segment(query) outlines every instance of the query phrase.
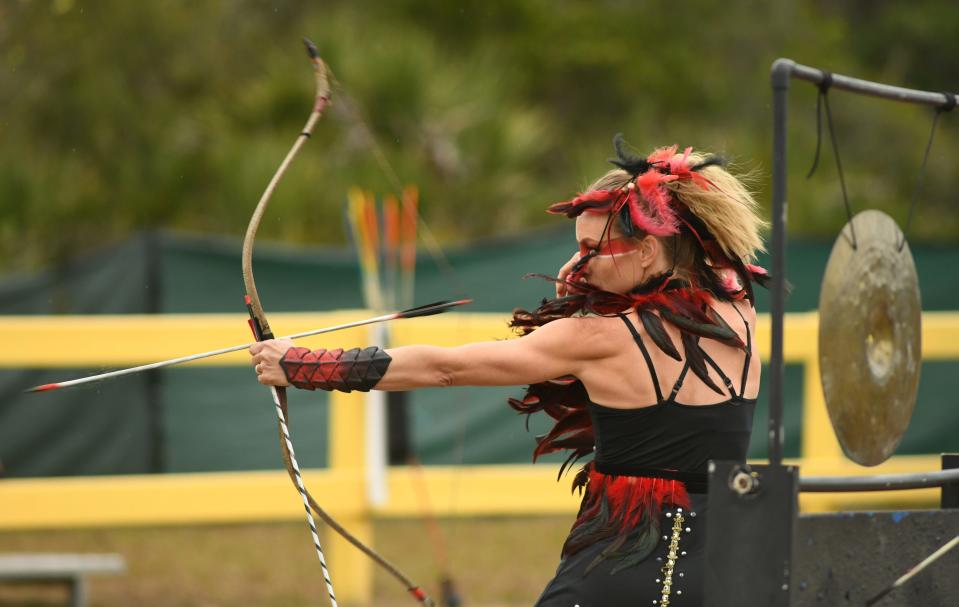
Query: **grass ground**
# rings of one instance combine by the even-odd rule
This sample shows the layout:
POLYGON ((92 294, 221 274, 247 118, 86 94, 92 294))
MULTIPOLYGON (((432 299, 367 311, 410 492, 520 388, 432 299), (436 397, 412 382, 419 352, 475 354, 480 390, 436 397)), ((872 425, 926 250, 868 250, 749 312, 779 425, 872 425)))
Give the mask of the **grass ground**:
MULTIPOLYGON (((124 555, 129 571, 123 576, 90 578, 90 607, 152 606, 191 607, 249 606, 284 607, 327 604, 325 588, 304 522, 267 524, 190 527, 137 528, 0 533, 0 552, 115 552, 124 555)), ((515 607, 532 605, 557 564, 558 551, 571 522, 568 517, 524 518, 441 520, 449 546, 451 569, 466 607, 515 607)), ((426 529, 420 520, 393 520, 376 522, 376 547, 436 596, 437 567, 425 539, 426 529)), ((0 584, 0 607, 45 607, 64 604, 66 590, 41 586, 0 584)), ((411 607, 415 605, 395 581, 377 570, 373 604, 379 607, 411 607)), ((335 563, 330 563, 334 584, 336 580, 335 563)))

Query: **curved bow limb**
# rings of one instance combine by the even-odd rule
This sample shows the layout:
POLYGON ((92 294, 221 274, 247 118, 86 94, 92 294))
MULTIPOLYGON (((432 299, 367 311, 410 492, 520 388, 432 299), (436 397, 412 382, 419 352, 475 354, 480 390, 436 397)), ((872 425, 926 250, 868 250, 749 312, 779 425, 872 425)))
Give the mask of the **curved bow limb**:
MULTIPOLYGON (((330 91, 327 67, 320 57, 316 48, 309 40, 304 40, 314 69, 316 88, 314 104, 309 117, 303 129, 266 188, 253 213, 245 235, 242 252, 242 270, 246 294, 246 302, 250 315, 250 324, 257 341, 272 339, 273 335, 258 295, 253 274, 252 263, 253 244, 261 219, 278 183, 309 136, 330 100, 330 91)), ((332 605, 336 607, 336 600, 312 514, 313 511, 331 528, 397 579, 421 604, 431 607, 435 604, 419 586, 415 584, 394 565, 351 534, 322 508, 305 488, 296 460, 287 422, 288 408, 285 388, 273 388, 273 395, 278 421, 281 448, 286 469, 302 498, 332 605)))

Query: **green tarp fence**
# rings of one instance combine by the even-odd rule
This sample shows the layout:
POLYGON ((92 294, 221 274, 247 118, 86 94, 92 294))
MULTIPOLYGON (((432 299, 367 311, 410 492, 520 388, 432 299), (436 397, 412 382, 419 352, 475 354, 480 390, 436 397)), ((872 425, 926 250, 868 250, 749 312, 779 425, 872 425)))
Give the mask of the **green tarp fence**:
MULTIPOLYGON (((99 369, 13 369, 0 371, 0 463, 4 476, 15 477, 264 469, 281 468, 271 401, 246 368, 194 368, 170 369, 56 393, 26 396, 20 392, 31 385, 92 373, 99 369)), ((244 312, 238 241, 151 232, 37 274, 0 279, 0 313, 9 315, 244 312)), ((415 452, 425 464, 529 463, 534 435, 547 429, 546 419, 531 418, 529 431, 504 400, 521 393, 520 388, 457 388, 418 390, 410 396, 410 439, 415 452)), ((553 274, 574 250, 569 227, 473 243, 447 252, 456 277, 452 278, 425 255, 418 259, 416 297, 418 303, 469 295, 476 300, 470 311, 507 313, 517 306, 530 307, 551 293, 551 285, 541 280, 523 280, 527 272, 553 274)), ((321 311, 363 307, 356 255, 346 249, 286 247, 261 243, 255 257, 258 286, 267 311, 321 311)), ((959 450, 959 402, 959 361, 924 363, 916 413, 898 453, 934 453, 959 450)), ((959 283, 959 248, 913 245, 925 310, 955 310, 959 283)), ((292 429, 301 466, 320 467, 326 464, 326 395, 294 391, 291 395, 292 429)), ((788 312, 816 309, 820 280, 832 244, 824 241, 794 241, 788 247, 788 278, 795 287, 787 303, 788 312)), ((788 365, 786 380, 786 456, 799 456, 803 369, 788 365)), ((765 456, 766 398, 762 391, 750 456, 765 456)), ((766 294, 759 290, 758 311, 768 311, 766 294)))

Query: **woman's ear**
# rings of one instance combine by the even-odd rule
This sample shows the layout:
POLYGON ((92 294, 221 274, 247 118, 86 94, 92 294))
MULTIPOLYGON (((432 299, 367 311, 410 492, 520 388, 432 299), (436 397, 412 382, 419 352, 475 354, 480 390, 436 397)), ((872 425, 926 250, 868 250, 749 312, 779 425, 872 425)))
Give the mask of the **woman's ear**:
POLYGON ((662 244, 659 239, 652 235, 648 235, 641 239, 638 247, 640 264, 643 268, 647 268, 653 264, 662 252, 662 244))

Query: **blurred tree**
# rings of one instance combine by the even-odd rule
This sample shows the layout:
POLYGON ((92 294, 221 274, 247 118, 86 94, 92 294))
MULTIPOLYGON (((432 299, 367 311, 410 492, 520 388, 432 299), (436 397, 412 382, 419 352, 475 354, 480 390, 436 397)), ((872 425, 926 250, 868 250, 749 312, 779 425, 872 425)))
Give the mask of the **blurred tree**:
MULTIPOLYGON (((953 56, 959 5, 949 0, 915 3, 795 0, 785 2, 692 0, 666 6, 655 2, 525 0, 294 2, 229 1, 19 0, 0 4, 0 270, 11 271, 45 264, 149 226, 222 234, 241 234, 253 204, 308 113, 312 81, 297 41, 304 33, 315 39, 342 85, 311 143, 282 186, 264 229, 264 237, 304 243, 344 241, 340 216, 347 187, 356 183, 382 193, 393 187, 374 157, 378 146, 402 180, 421 186, 425 217, 445 242, 520 229, 550 221, 541 211, 549 203, 568 196, 606 169, 612 134, 621 130, 641 150, 676 142, 727 154, 757 172, 760 197, 765 200, 770 131, 768 68, 778 55, 860 77, 932 89, 956 89, 957 67, 934 58, 953 56)), ((903 219, 931 116, 919 109, 835 96, 833 106, 855 207, 878 206, 903 219)), ((954 241, 959 232, 952 165, 959 143, 946 117, 937 139, 915 236, 954 241)), ((819 174, 809 181, 792 180, 792 233, 835 234, 844 218, 827 145, 819 174)), ((807 169, 815 143, 814 89, 797 83, 793 97, 790 168, 797 178, 807 169)))

